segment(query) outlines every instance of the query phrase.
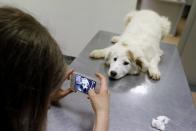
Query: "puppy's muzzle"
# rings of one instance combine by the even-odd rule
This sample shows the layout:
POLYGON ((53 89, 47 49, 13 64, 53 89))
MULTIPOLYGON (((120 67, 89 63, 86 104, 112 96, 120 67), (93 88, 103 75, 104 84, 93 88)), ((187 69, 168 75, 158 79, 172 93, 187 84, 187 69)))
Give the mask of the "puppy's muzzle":
POLYGON ((114 78, 117 74, 117 72, 113 71, 111 71, 110 74, 110 76, 114 78))

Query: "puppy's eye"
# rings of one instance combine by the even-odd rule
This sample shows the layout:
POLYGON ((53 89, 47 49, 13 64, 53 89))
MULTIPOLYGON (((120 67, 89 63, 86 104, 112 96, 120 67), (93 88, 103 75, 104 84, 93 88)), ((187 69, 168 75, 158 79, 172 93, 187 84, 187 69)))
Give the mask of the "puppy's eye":
POLYGON ((115 57, 114 60, 115 61, 118 59, 115 57))
POLYGON ((127 65, 130 63, 126 61, 122 64, 127 65))

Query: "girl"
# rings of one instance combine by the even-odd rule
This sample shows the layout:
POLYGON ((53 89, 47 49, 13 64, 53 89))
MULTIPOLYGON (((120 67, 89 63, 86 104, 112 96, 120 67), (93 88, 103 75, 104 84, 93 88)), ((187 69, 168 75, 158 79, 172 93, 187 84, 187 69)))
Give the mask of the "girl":
MULTIPOLYGON (((30 15, 18 9, 11 7, 1 7, 0 10, 0 82, 1 84, 0 99, 2 107, 1 116, 2 127, 1 128, 7 131, 45 131, 46 126, 47 112, 49 104, 53 101, 56 101, 61 98, 72 92, 71 87, 66 90, 61 90, 62 82, 70 76, 72 72, 68 72, 64 60, 63 56, 56 42, 49 33, 45 27, 40 24, 37 20, 30 15)), ((105 77, 98 73, 97 76, 100 80, 100 93, 96 94, 93 89, 89 91, 89 97, 96 116, 93 131, 108 131, 109 96, 105 77)))

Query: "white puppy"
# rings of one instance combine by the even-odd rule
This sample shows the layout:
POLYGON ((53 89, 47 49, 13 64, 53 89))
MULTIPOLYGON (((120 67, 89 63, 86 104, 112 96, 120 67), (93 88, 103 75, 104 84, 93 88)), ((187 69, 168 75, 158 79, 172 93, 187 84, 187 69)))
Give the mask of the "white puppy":
POLYGON ((160 80, 160 72, 158 68, 158 65, 160 61, 160 57, 163 55, 163 51, 161 50, 159 45, 160 41, 163 37, 169 33, 170 29, 170 22, 166 17, 160 16, 155 12, 148 10, 143 10, 139 11, 134 11, 129 13, 125 18, 125 29, 121 36, 115 36, 110 40, 115 44, 107 48, 94 50, 90 53, 90 57, 95 58, 105 58, 106 64, 110 66, 108 73, 109 77, 116 79, 118 79, 128 74, 137 74, 141 71, 148 72, 150 77, 155 80, 160 80))

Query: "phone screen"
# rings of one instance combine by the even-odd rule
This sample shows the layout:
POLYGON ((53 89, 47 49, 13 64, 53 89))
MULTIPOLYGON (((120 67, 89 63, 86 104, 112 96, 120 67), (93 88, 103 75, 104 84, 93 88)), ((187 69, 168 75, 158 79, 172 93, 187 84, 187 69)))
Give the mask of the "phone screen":
POLYGON ((90 89, 95 89, 96 85, 96 81, 90 79, 83 76, 79 74, 76 74, 75 79, 75 86, 76 90, 82 92, 86 94, 88 94, 89 89, 92 88, 90 89))

